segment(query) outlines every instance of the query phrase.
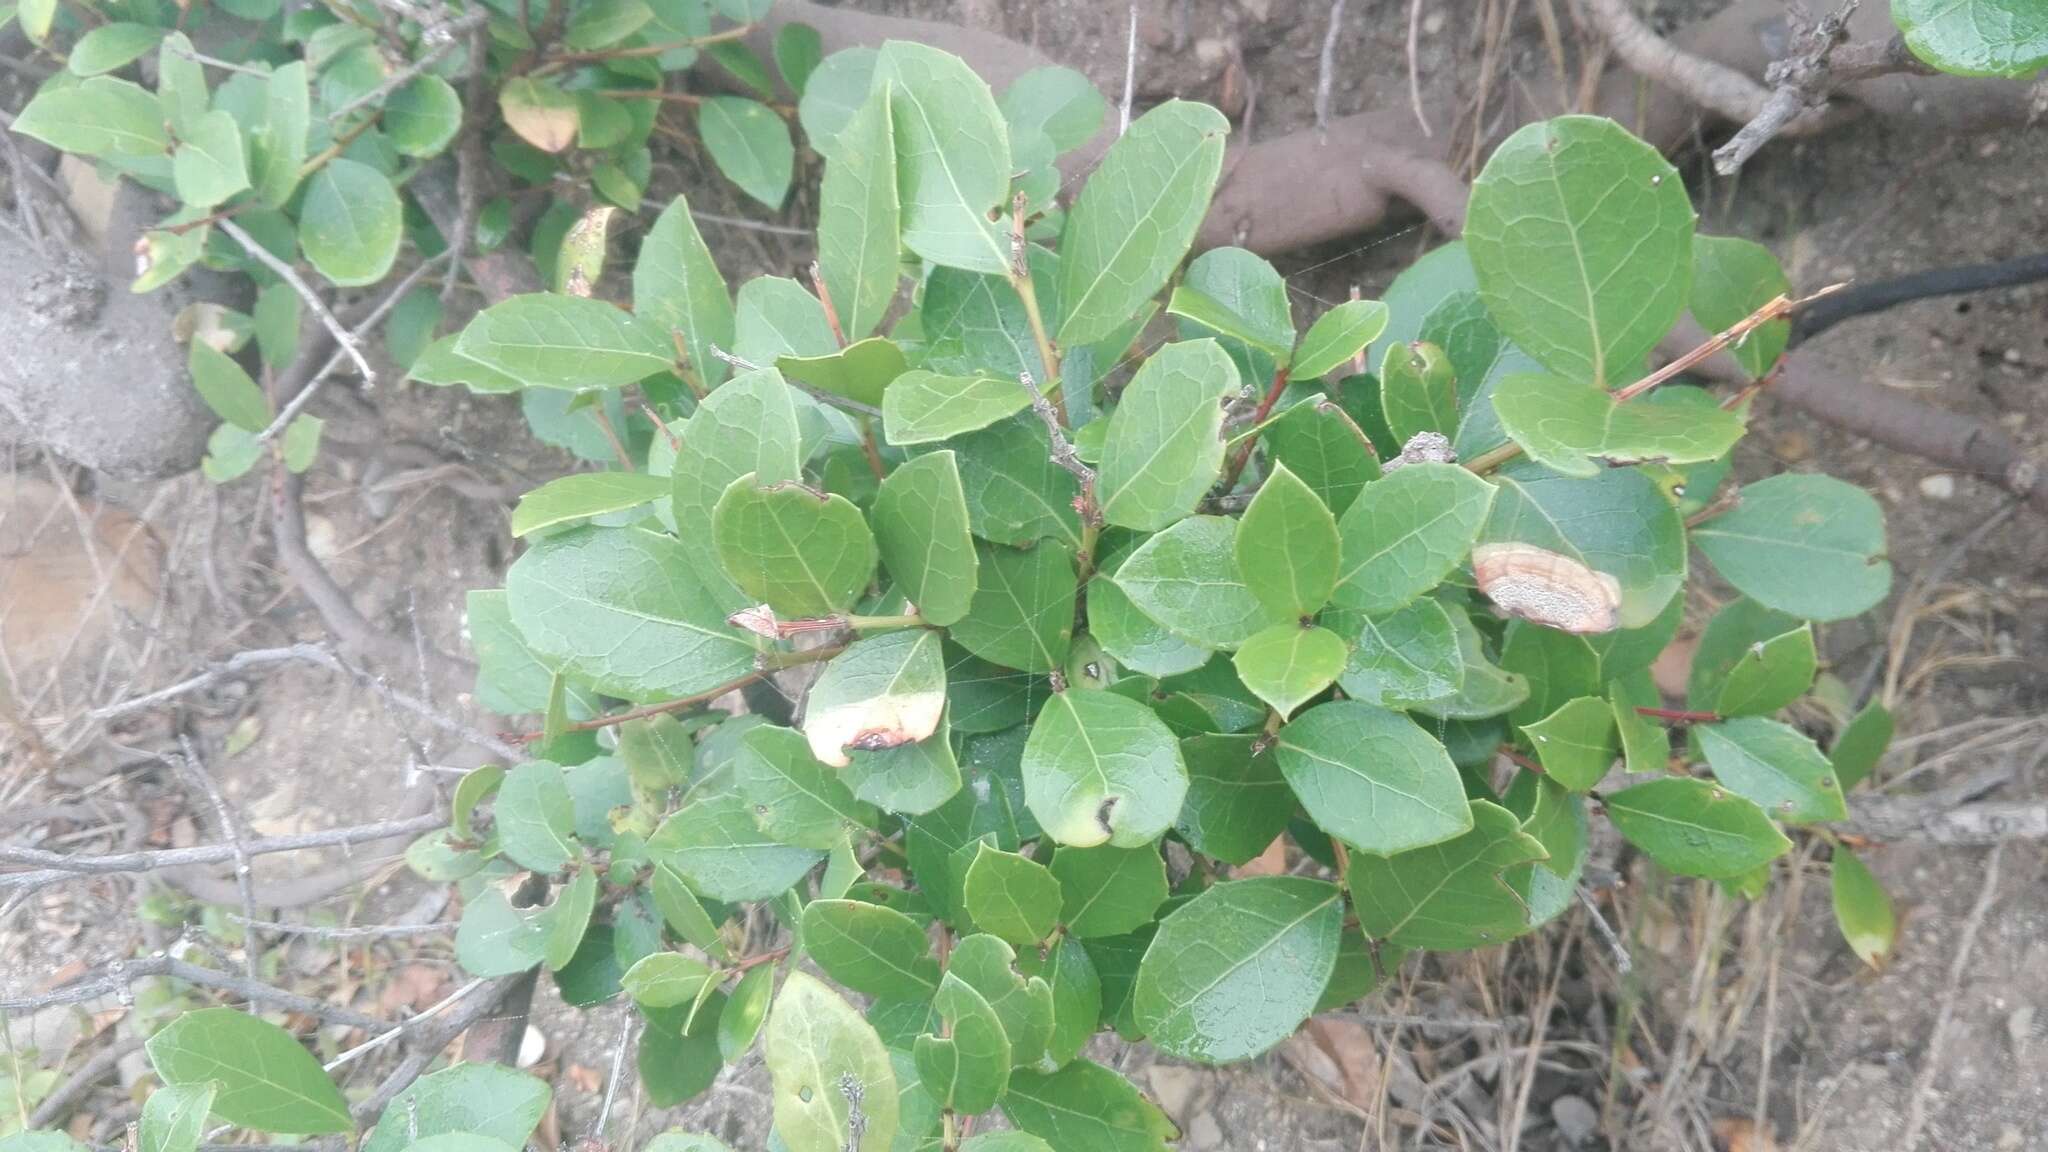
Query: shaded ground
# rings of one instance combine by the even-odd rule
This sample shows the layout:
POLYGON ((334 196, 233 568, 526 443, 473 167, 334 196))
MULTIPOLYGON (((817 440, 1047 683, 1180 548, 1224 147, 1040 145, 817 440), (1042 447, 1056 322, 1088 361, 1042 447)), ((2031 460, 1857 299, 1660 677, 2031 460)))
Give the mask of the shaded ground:
MULTIPOLYGON (((1886 845, 1865 854, 1902 914, 1897 958, 1884 973, 1866 973, 1834 932, 1823 864, 1810 864, 1753 906, 1632 873, 1603 907, 1622 926, 1636 970, 1626 977, 1584 919, 1497 952, 1410 963, 1401 987, 1365 1011, 1432 1023, 1323 1022, 1273 1056, 1218 1071, 1153 1064, 1150 1050, 1102 1042, 1099 1052, 1158 1094, 1195 1149, 1351 1149, 1407 1142, 1425 1115, 1439 1141, 1485 1147, 1766 1148, 1739 1124, 1762 1109, 1781 1146, 1845 1150, 1900 1146, 1937 1019, 1954 1004, 1925 1105, 1922 1148, 1999 1150, 2048 1146, 2048 1035, 2037 1021, 2048 957, 2048 852, 2024 841, 2007 846, 1968 964, 1951 969, 1986 876, 1987 849, 1886 845)), ((2040 797, 2042 730, 1988 723, 2048 713, 2048 534, 2024 512, 1956 555, 1957 542, 2004 503, 1996 489, 1881 450, 1766 402, 1738 461, 1742 476, 1821 467, 1877 492, 1890 524, 1897 592, 1872 616, 1825 630, 1829 670, 1850 687, 1893 691, 1906 747, 1883 770, 1892 779, 1987 732, 1994 735, 1920 774, 1911 788, 2003 763, 2018 773, 2003 798, 2040 797), (1895 668, 1885 657, 1915 624, 1895 668)), ((9 710, 42 735, 39 750, 6 723, 0 809, 79 797, 94 812, 77 844, 204 842, 216 831, 152 754, 176 745, 160 715, 79 740, 80 710, 167 683, 204 658, 321 634, 318 622, 268 569, 262 484, 212 488, 193 475, 161 486, 82 481, 92 500, 145 518, 165 559, 162 579, 77 645, 49 691, 22 666, 24 584, 0 585, 14 690, 9 710)), ((396 633, 459 652, 463 592, 497 584, 514 548, 489 488, 514 492, 571 466, 568 456, 530 441, 515 403, 415 388, 389 389, 365 402, 331 386, 320 401, 331 441, 310 483, 313 545, 374 619, 396 633)), ((1918 139, 1865 123, 1801 145, 1773 145, 1735 183, 1695 183, 1703 228, 1769 243, 1800 287, 2014 255, 2048 235, 2048 136, 1918 139)), ((212 767, 262 833, 354 823, 391 813, 412 765, 450 762, 456 746, 325 671, 287 668, 211 691, 184 714, 190 736, 217 753, 212 767)), ((1848 324, 1821 338, 1829 360, 1868 379, 2004 425, 2038 454, 2048 433, 2048 291, 2026 288, 1914 305, 1848 324)), ((1260 137, 1309 125, 1327 7, 1298 0, 1156 0, 1140 7, 1139 100, 1179 95, 1225 103, 1260 137)), ((133 894, 110 884, 65 886, 0 920, 0 996, 163 940, 133 918, 133 894)), ((991 0, 908 0, 890 10, 981 24, 1030 41, 1087 72, 1112 97, 1121 87, 1126 9, 1084 0, 1054 0, 1017 12, 991 0)), ((566 1139, 589 1129, 623 1020, 617 1009, 577 1014, 544 997, 536 1009, 566 1139)), ((1434 238, 1411 226, 1283 261, 1303 323, 1356 284, 1370 297, 1434 238)), ((1451 131, 1478 88, 1489 13, 1425 2, 1416 56, 1436 130, 1451 131)), ((1406 70, 1406 5, 1352 0, 1337 38, 1333 114, 1359 111, 1360 80, 1406 70)), ((347 970, 388 1009, 431 1001, 458 980, 445 938, 349 951, 347 970)), ((49 478, 41 460, 21 453, 0 474, 17 478, 0 506, 0 543, 8 554, 95 515, 27 487, 49 478)), ((759 1063, 744 1065, 684 1116, 744 1149, 761 1148, 767 1120, 759 1063)), ((785 236, 725 227, 709 237, 729 278, 790 271, 811 255, 785 236)), ((439 914, 396 865, 331 906, 364 921, 439 914)), ((1533 5, 1520 6, 1489 83, 1509 87, 1520 70, 1549 67, 1533 5)), ((693 156, 666 159, 662 179, 718 212, 749 215, 693 156)), ((626 1148, 673 1120, 627 1091, 610 1138, 626 1148)), ((77 1022, 57 1013, 16 1030, 47 1059, 63 1050, 77 1022)), ((123 539, 105 535, 74 580, 118 568, 123 539)), ((308 972, 330 972, 336 949, 297 945, 279 958, 308 972)), ((463 684, 410 685, 450 711, 471 712, 463 684)), ((1667 25, 1711 5, 1675 4, 1656 13, 1667 25)), ((185 946, 220 951, 227 945, 193 930, 185 946)))

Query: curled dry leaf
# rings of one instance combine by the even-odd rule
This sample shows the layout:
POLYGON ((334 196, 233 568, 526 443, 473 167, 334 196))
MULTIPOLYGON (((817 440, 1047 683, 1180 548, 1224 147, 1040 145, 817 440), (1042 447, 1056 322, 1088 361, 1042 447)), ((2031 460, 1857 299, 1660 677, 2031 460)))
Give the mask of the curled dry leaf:
POLYGON ((850 764, 849 750, 879 751, 925 740, 936 732, 946 703, 943 691, 880 695, 830 708, 807 718, 803 728, 813 756, 829 766, 843 768, 850 764))
POLYGON ((764 602, 732 614, 727 619, 727 624, 753 634, 771 639, 779 638, 779 621, 772 608, 764 602))
POLYGON ((1512 543, 1482 545, 1474 549, 1471 558, 1478 587, 1504 614, 1572 634, 1596 634, 1615 630, 1619 625, 1620 586, 1614 578, 1569 557, 1530 545, 1512 543))

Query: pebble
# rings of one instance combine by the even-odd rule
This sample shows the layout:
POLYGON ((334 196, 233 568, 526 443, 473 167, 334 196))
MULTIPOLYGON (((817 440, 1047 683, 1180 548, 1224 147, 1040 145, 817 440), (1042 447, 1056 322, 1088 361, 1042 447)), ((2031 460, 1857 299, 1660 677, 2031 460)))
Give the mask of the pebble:
POLYGON ((1551 1104, 1551 1116, 1560 1133, 1569 1144, 1575 1147, 1587 1145, 1597 1133, 1599 1117, 1596 1109, 1582 1098, 1571 1095, 1557 1097, 1551 1104))
POLYGON ((1211 1114, 1204 1112, 1190 1122, 1179 1146, 1187 1152, 1207 1152, 1223 1147, 1223 1134, 1218 1123, 1211 1114))
POLYGON ((1932 500, 1948 500, 1955 494, 1956 486, 1955 478, 1948 474, 1936 474, 1925 477, 1919 481, 1918 488, 1922 495, 1932 500))
POLYGON ((1203 1076, 1198 1070, 1180 1065, 1158 1064, 1150 1068, 1147 1074, 1157 1103, 1171 1117, 1178 1120, 1186 1116, 1195 1097, 1202 1086, 1203 1076))
POLYGON ((2025 1005, 2012 1012, 2007 1020, 2007 1032, 2016 1057, 2024 1058, 2031 1043, 2036 1009, 2031 1005, 2025 1005))
POLYGON ((530 1068, 539 1063, 546 1052, 547 1042, 545 1035, 529 1023, 523 1032, 516 1060, 516 1067, 523 1069, 530 1068))

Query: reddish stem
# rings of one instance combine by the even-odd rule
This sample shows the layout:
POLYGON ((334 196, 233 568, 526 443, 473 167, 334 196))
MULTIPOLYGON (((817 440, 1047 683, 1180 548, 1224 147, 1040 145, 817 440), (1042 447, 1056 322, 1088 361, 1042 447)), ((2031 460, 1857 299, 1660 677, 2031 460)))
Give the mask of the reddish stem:
POLYGON ((741 973, 763 964, 778 961, 789 953, 790 947, 786 945, 759 954, 741 959, 732 966, 731 971, 735 973, 741 973))
POLYGON ((1651 707, 1638 707, 1634 710, 1640 715, 1682 724, 1705 723, 1720 722, 1724 718, 1715 712, 1670 709, 1651 707))
POLYGON ((1226 492, 1233 487, 1247 464, 1257 441, 1257 428, 1268 416, 1285 390, 1289 381, 1289 373, 1287 367, 1276 369, 1270 388, 1253 414, 1250 423, 1253 430, 1227 469, 1220 489, 1226 492))

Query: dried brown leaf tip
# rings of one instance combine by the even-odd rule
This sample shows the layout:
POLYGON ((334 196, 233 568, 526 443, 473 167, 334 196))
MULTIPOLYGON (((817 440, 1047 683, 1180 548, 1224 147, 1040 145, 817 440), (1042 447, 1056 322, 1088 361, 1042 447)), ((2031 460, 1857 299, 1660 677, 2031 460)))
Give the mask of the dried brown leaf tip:
POLYGON ((1478 587, 1504 614, 1569 633, 1594 634, 1612 631, 1619 627, 1620 588, 1616 579, 1569 557, 1531 545, 1512 543, 1481 545, 1473 550, 1472 561, 1478 587))

